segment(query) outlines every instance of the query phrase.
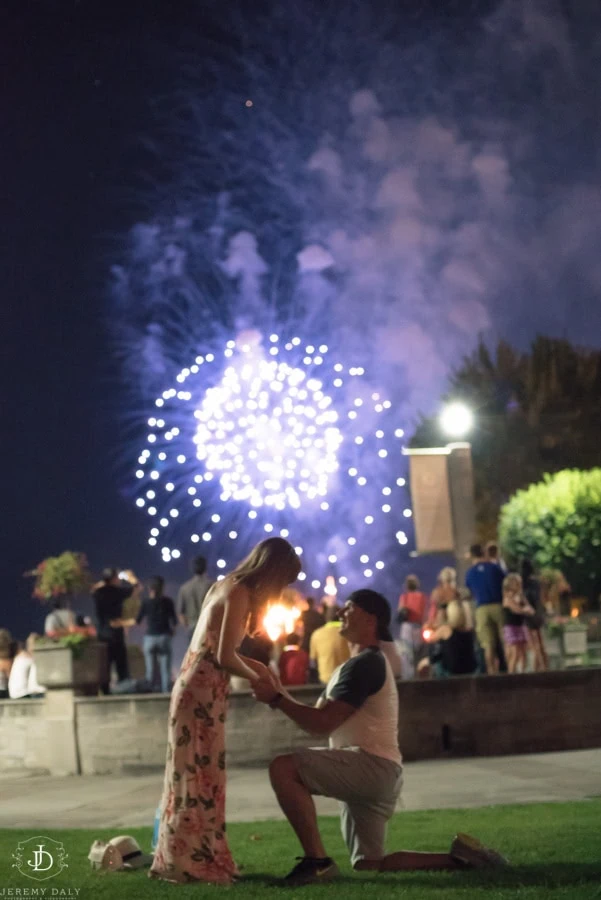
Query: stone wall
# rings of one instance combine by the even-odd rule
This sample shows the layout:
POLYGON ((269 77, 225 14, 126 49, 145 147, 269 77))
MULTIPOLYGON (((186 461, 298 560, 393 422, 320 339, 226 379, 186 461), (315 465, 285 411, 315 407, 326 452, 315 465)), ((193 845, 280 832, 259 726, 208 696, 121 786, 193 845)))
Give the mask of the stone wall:
POLYGON ((409 681, 400 684, 399 739, 404 758, 408 760, 439 758, 445 756, 481 756, 581 749, 601 746, 601 667, 509 676, 455 678, 425 682, 409 681))
MULTIPOLYGON (((169 696, 157 694, 101 698, 79 698, 75 699, 80 768, 82 774, 137 774, 164 768, 169 696)), ((249 691, 232 693, 226 725, 226 742, 229 765, 250 766, 263 764, 275 754, 285 752, 299 746, 318 746, 320 741, 301 732, 290 720, 255 702, 249 691)), ((299 699, 313 704, 321 692, 320 688, 301 688, 299 699)))
POLYGON ((0 700, 0 771, 15 769, 46 769, 49 767, 41 762, 46 744, 47 726, 45 715, 45 700, 0 700))
MULTIPOLYGON (((401 749, 406 760, 439 758, 447 756, 494 755, 601 747, 601 667, 536 674, 404 682, 399 685, 400 720, 399 731, 401 749)), ((21 701, 0 701, 0 769, 45 769, 57 774, 131 774, 159 770, 164 767, 169 696, 151 695, 68 698, 68 692, 54 692, 54 699, 21 701)), ((275 755, 301 746, 318 746, 325 742, 304 734, 280 713, 255 703, 248 692, 235 692, 230 699, 226 738, 229 765, 265 765, 275 755)), ((298 699, 313 704, 321 692, 319 687, 296 688, 298 699)))

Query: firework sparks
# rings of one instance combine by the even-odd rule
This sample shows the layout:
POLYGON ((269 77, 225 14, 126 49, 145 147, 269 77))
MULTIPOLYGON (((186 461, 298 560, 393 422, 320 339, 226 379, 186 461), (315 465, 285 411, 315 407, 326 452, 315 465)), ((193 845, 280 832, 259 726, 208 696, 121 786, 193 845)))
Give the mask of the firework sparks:
MULTIPOLYGON (((155 399, 156 414, 149 418, 145 447, 140 451, 136 476, 140 484, 136 504, 151 519, 148 544, 160 548, 163 561, 177 560, 193 544, 206 544, 221 571, 238 559, 248 543, 274 533, 288 538, 293 529, 315 545, 310 552, 323 558, 318 577, 311 581, 312 589, 322 588, 328 573, 343 565, 369 578, 386 567, 378 546, 383 546, 390 531, 401 545, 408 539, 397 525, 406 505, 403 478, 390 477, 400 468, 403 431, 396 424, 391 402, 370 388, 363 369, 332 362, 328 346, 305 344, 297 337, 285 342, 273 333, 265 350, 257 336, 228 341, 222 352, 200 355, 177 375, 175 383, 155 399)), ((348 577, 339 574, 339 583, 344 585, 348 577)))

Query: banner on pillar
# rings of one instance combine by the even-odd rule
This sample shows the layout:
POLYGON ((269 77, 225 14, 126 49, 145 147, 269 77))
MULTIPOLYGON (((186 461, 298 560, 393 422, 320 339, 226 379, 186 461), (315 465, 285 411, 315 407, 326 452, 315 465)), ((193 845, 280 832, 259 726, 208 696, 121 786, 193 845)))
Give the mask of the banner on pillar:
POLYGON ((453 526, 448 469, 448 450, 409 451, 409 472, 415 536, 417 552, 421 554, 454 551, 453 526))

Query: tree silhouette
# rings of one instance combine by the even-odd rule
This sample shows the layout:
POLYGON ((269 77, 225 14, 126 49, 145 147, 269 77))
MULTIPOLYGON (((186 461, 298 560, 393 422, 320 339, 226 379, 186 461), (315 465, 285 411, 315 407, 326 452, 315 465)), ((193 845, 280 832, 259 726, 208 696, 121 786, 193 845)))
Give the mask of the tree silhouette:
MULTIPOLYGON (((540 480, 545 473, 553 473, 565 468, 587 469, 601 464, 601 351, 574 347, 569 341, 538 336, 527 352, 520 352, 502 340, 492 353, 482 340, 472 355, 466 357, 450 377, 448 391, 443 400, 462 400, 474 410, 475 426, 470 438, 473 454, 478 536, 483 540, 496 536, 499 508, 518 490, 540 480)), ((436 418, 424 418, 419 423, 411 442, 414 447, 440 445, 449 441, 442 435, 436 418)))

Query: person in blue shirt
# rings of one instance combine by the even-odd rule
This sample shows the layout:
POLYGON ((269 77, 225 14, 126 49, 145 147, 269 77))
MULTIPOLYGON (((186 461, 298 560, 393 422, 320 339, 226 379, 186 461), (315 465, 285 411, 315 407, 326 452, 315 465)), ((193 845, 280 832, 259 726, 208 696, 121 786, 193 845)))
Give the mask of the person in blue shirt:
POLYGON ((502 603, 504 572, 498 564, 485 559, 481 544, 475 544, 471 547, 472 565, 466 574, 466 585, 472 596, 475 606, 476 635, 484 652, 487 674, 495 674, 499 672, 500 664, 500 647, 502 653, 504 616, 502 603))

